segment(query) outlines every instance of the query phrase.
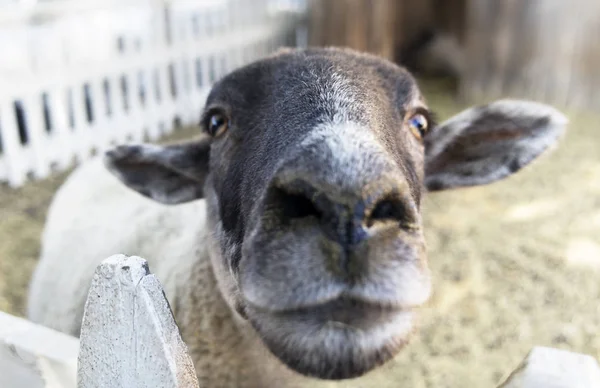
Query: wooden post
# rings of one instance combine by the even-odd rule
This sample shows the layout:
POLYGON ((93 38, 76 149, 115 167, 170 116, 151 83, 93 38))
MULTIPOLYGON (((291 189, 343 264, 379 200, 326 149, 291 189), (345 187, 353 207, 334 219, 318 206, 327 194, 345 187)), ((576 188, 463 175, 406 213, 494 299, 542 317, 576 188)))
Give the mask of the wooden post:
POLYGON ((198 387, 198 383, 193 365, 175 322, 162 288, 155 276, 150 274, 147 263, 143 258, 115 255, 105 260, 96 270, 86 302, 80 339, 77 380, 79 388, 108 387, 119 388, 198 387))
POLYGON ((77 355, 79 347, 78 339, 33 323, 29 321, 0 312, 0 387, 7 388, 17 387, 38 388, 76 388, 76 379, 77 355))
POLYGON ((461 93, 467 100, 478 101, 507 96, 534 99, 557 105, 597 109, 600 105, 600 46, 597 42, 600 31, 600 2, 596 0, 554 0, 532 1, 508 0, 468 0, 465 67, 461 83, 461 93))
POLYGON ((498 388, 593 388, 600 387, 600 367, 598 363, 593 357, 568 351, 544 347, 534 347, 524 360, 498 388))
POLYGON ((339 46, 352 48, 360 51, 369 52, 390 59, 394 58, 396 39, 395 31, 398 0, 310 0, 308 30, 309 35, 308 40, 310 46, 339 46))
POLYGON ((462 55, 461 45, 463 40, 466 8, 465 0, 310 0, 309 5, 308 24, 309 46, 339 46, 372 53, 401 64, 413 70, 436 73, 436 69, 446 69, 454 74, 462 67, 455 58, 462 55))

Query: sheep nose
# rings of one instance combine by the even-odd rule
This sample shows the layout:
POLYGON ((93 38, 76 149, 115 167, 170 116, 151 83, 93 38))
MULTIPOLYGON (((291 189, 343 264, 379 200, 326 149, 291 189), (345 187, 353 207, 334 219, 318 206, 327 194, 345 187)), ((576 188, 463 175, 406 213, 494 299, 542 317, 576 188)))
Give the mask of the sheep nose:
POLYGON ((397 223, 399 228, 414 222, 413 205, 407 202, 407 196, 402 194, 401 185, 395 182, 374 180, 369 186, 377 188, 385 187, 386 189, 364 190, 360 187, 348 193, 340 194, 337 187, 329 187, 322 182, 314 182, 309 179, 295 179, 288 181, 281 181, 276 178, 270 187, 266 199, 266 209, 282 224, 303 220, 319 224, 326 236, 331 240, 338 242, 346 252, 350 251, 369 236, 369 229, 378 223, 389 222, 397 223))

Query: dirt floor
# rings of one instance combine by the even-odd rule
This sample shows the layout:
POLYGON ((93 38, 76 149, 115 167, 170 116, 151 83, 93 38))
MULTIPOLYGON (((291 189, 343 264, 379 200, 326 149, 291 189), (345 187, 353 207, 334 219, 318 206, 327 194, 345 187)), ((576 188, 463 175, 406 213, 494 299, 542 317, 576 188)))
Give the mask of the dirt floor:
MULTIPOLYGON (((425 201, 424 208, 430 263, 434 276, 434 296, 422 315, 422 327, 415 339, 397 359, 372 374, 373 386, 384 376, 397 378, 399 387, 493 387, 513 369, 534 345, 550 346, 586 353, 600 358, 600 199, 600 117, 587 114, 569 114, 571 122, 569 132, 558 149, 510 179, 489 186, 432 194, 425 201)), ((18 190, 0 186, 0 309, 19 316, 24 313, 27 283, 37 259, 43 222, 51 197, 66 175, 62 174, 48 180, 31 183, 18 190)), ((440 90, 440 85, 426 85, 425 90, 431 105, 443 120, 461 107, 440 90)))

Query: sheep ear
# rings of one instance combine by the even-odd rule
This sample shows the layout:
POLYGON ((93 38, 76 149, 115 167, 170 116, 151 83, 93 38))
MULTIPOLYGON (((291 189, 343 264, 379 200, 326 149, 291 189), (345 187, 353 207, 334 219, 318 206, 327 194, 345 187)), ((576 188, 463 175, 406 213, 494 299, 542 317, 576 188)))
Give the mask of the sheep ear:
POLYGON ((556 143, 565 131, 568 121, 566 117, 555 109, 547 105, 528 101, 514 100, 499 100, 490 104, 468 109, 436 127, 425 136, 425 186, 430 191, 488 184, 506 178, 527 165, 556 143))
POLYGON ((128 187, 145 196, 163 204, 178 204, 202 198, 204 182, 209 170, 210 138, 207 136, 197 141, 163 146, 146 144, 119 146, 107 152, 104 157, 104 162, 109 171, 128 187))

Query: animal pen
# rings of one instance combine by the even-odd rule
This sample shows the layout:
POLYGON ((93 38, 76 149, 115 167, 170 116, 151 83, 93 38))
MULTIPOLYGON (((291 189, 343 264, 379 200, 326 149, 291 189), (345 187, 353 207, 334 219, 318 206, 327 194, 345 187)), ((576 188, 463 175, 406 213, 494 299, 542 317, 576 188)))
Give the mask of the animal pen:
POLYGON ((75 161, 82 161, 114 144, 145 139, 155 140, 180 125, 194 124, 198 121, 204 99, 212 83, 230 70, 270 53, 278 47, 296 45, 296 33, 302 2, 274 0, 245 1, 241 0, 165 1, 161 0, 89 1, 62 0, 57 2, 42 2, 33 7, 0 5, 0 121, 0 179, 15 187, 24 184, 28 177, 45 178, 54 170, 65 170, 75 161))
MULTIPOLYGON (((195 124, 211 84, 230 70, 264 56, 283 46, 303 46, 306 40, 303 24, 306 12, 303 1, 261 0, 110 0, 86 1, 64 0, 28 5, 7 6, 0 4, 0 179, 14 187, 24 185, 29 177, 44 178, 56 170, 64 170, 116 144, 134 141, 156 140, 181 125, 195 124)), ((0 312, 0 387, 198 387, 194 369, 158 279, 153 276, 144 259, 119 255, 108 258, 98 266, 88 297, 80 338, 75 338, 0 312)), ((551 348, 535 347, 521 365, 506 365, 507 376, 501 387, 600 387, 600 367, 592 357, 551 348)))

